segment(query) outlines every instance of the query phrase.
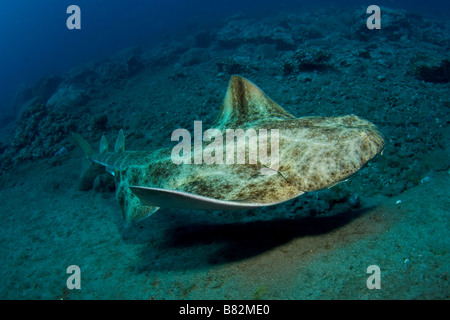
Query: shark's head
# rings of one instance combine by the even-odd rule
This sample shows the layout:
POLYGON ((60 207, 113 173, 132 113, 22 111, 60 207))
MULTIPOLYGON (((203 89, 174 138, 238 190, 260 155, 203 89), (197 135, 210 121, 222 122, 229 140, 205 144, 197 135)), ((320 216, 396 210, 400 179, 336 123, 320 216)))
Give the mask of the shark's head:
POLYGON ((280 156, 280 166, 279 170, 281 174, 295 183, 299 189, 305 192, 318 190, 330 187, 346 179, 357 171, 382 151, 384 146, 384 140, 382 135, 372 123, 354 115, 337 117, 312 117, 300 118, 286 124, 284 131, 285 138, 283 142, 284 146, 280 147, 283 151, 280 156))

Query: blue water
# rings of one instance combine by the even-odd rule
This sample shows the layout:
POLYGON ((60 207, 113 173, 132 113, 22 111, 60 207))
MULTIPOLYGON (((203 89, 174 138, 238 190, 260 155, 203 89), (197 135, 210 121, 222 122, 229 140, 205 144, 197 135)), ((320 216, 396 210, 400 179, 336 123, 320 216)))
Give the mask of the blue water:
POLYGON ((0 111, 9 107, 19 86, 52 74, 59 74, 85 62, 107 56, 130 46, 149 47, 161 39, 186 35, 192 28, 205 27, 212 25, 233 14, 242 13, 255 17, 273 14, 285 10, 308 10, 320 8, 329 8, 332 15, 332 6, 366 6, 373 4, 395 8, 405 8, 420 14, 435 16, 446 20, 450 11, 450 4, 441 0, 421 1, 394 0, 372 1, 360 1, 356 0, 338 1, 325 0, 305 1, 283 0, 279 1, 243 0, 212 1, 208 0, 174 0, 156 1, 130 0, 126 1, 112 0, 44 0, 38 1, 28 0, 2 2, 0 9, 0 111), (81 8, 81 30, 70 30, 66 29, 67 7, 74 4, 81 8))

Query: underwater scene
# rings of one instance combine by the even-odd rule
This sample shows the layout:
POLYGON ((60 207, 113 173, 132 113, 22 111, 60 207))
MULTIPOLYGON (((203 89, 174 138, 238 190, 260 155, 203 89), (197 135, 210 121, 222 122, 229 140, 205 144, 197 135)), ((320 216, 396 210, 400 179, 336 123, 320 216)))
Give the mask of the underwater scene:
POLYGON ((0 11, 0 258, 0 300, 446 300, 450 298, 450 42, 450 5, 443 1, 334 1, 178 0, 156 1, 23 0, 2 4, 0 11))

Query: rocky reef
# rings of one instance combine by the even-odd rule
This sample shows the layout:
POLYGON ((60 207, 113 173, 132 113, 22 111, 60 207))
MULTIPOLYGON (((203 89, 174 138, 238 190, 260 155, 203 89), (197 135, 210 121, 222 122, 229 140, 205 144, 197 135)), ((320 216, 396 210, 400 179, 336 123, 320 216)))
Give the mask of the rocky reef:
POLYGON ((283 66, 283 71, 285 75, 289 75, 293 73, 298 73, 302 71, 313 71, 324 70, 331 67, 329 63, 331 53, 327 51, 315 48, 309 49, 299 49, 287 56, 284 61, 283 66))
POLYGON ((75 120, 65 114, 55 112, 43 104, 37 103, 27 108, 21 115, 17 123, 17 127, 14 138, 9 146, 4 146, 1 156, 1 165, 0 170, 5 170, 9 169, 15 164, 27 160, 35 160, 43 158, 47 158, 56 157, 67 153, 67 138, 70 132, 76 129, 75 120))
POLYGON ((450 59, 446 59, 441 61, 438 65, 432 65, 422 64, 415 66, 415 74, 418 78, 428 82, 443 83, 448 83, 450 80, 450 59))

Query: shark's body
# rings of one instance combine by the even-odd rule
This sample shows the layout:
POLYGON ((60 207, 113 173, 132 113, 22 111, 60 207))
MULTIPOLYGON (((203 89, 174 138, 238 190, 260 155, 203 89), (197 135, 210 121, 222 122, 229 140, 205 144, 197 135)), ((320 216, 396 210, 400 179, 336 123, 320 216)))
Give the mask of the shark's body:
POLYGON ((137 222, 149 216, 162 207, 215 210, 237 210, 272 205, 287 201, 307 192, 328 188, 346 179, 357 171, 366 163, 382 151, 384 143, 382 135, 373 124, 354 115, 338 117, 312 117, 296 118, 274 102, 255 85, 249 81, 239 76, 232 76, 219 114, 213 126, 225 135, 226 129, 265 129, 269 130, 278 129, 279 135, 279 164, 273 170, 275 174, 261 174, 261 170, 269 167, 258 160, 255 164, 208 164, 175 164, 171 156, 172 148, 152 151, 124 151, 124 133, 120 131, 114 152, 109 152, 103 137, 98 154, 79 136, 74 133, 74 138, 85 151, 92 162, 103 166, 115 176, 117 200, 127 223, 137 222))

